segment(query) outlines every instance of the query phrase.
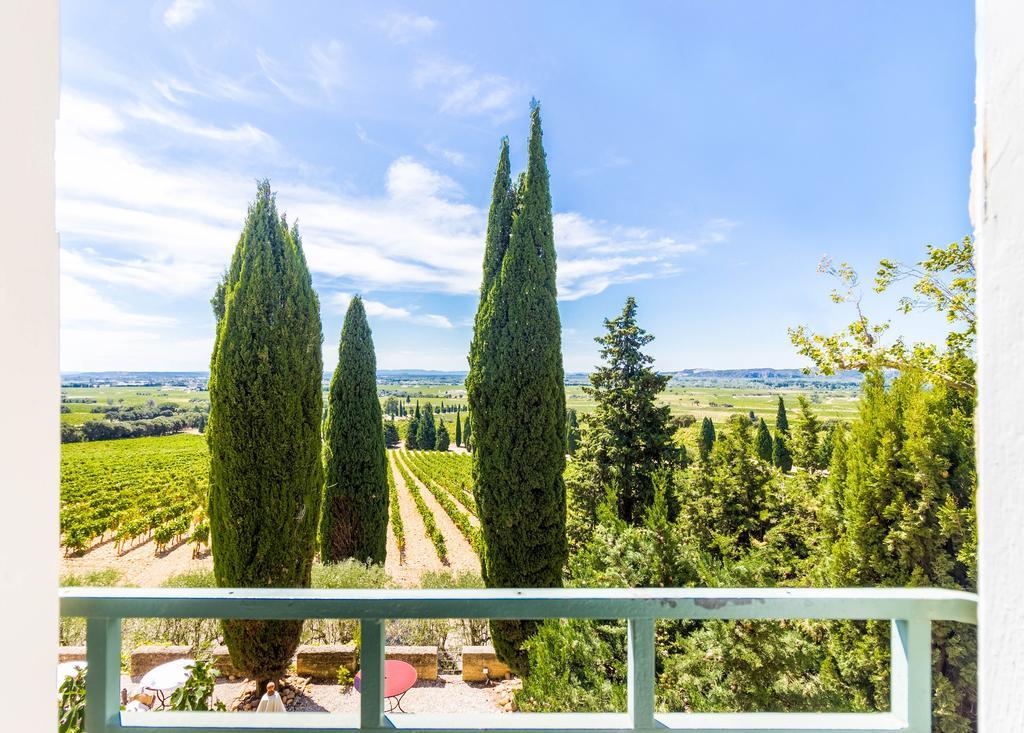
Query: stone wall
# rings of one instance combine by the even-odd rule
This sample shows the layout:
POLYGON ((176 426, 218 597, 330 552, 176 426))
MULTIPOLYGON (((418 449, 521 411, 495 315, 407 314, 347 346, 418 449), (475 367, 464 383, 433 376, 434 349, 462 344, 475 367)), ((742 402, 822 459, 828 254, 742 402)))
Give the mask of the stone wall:
POLYGON ((169 646, 147 645, 136 648, 131 655, 130 672, 133 677, 140 676, 158 666, 174 660, 192 658, 192 651, 190 646, 169 646))
POLYGON ((62 663, 72 661, 86 661, 86 648, 83 646, 63 646, 58 648, 58 663, 62 663))
POLYGON ((499 660, 491 646, 464 646, 462 650, 462 677, 465 682, 483 682, 487 680, 505 679, 511 676, 511 672, 507 665, 499 660), (488 674, 484 675, 484 668, 488 669, 488 674))
MULTIPOLYGON (((308 677, 320 681, 336 681, 338 668, 344 666, 354 673, 358 668, 358 652, 354 644, 345 645, 303 645, 298 648, 296 656, 296 673, 301 677, 308 677)), ((436 646, 386 646, 385 651, 385 659, 406 661, 416 669, 418 678, 422 680, 436 680, 438 676, 438 650, 436 646)))

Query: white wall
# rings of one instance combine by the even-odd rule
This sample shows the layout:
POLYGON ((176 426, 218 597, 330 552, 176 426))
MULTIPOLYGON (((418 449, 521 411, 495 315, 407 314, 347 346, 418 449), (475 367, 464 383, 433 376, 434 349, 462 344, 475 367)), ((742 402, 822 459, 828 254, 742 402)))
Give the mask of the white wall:
POLYGON ((972 183, 971 212, 977 238, 979 274, 979 379, 980 401, 978 424, 979 458, 979 570, 980 574, 979 643, 980 730, 984 733, 1024 732, 1024 0, 977 0, 977 120, 972 183))
POLYGON ((58 98, 58 0, 17 0, 1 4, 0 26, 0 219, 3 223, 0 259, 0 386, 5 407, 0 426, 0 645, 4 659, 17 663, 4 667, 2 728, 7 731, 52 731, 57 728, 54 691, 57 623, 59 420, 56 401, 59 387, 58 356, 58 249, 54 226, 54 127, 58 98))

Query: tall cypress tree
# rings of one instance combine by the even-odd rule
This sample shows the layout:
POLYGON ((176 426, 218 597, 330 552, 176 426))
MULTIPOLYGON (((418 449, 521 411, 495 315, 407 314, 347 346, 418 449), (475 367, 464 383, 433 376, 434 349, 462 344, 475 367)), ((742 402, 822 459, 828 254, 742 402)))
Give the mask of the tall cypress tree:
POLYGON ((419 420, 415 417, 413 417, 407 422, 406 431, 405 448, 408 450, 414 450, 418 448, 417 437, 419 420))
POLYGON ((461 409, 459 408, 456 412, 455 440, 455 444, 458 446, 462 446, 462 432, 461 409))
POLYGON ((472 424, 469 416, 467 413, 467 418, 464 425, 463 434, 463 444, 467 451, 472 451, 472 444, 471 440, 472 436, 472 424))
MULTIPOLYGON (((251 205, 229 269, 212 300, 217 324, 209 381, 210 417, 206 434, 210 453, 209 515, 215 579, 219 587, 309 587, 323 475, 321 456, 322 377, 321 330, 318 301, 305 260, 297 228, 290 230, 278 212, 269 181, 263 180, 251 205)), ((255 620, 224 620, 222 630, 235 667, 263 683, 284 673, 299 641, 303 621, 255 620)))
POLYGON ((784 401, 781 395, 778 398, 777 414, 776 421, 776 429, 778 433, 781 433, 787 436, 789 435, 789 425, 784 401))
MULTIPOLYGON (((493 242, 490 222, 485 253, 483 298, 478 314, 467 382, 474 447, 475 492, 485 547, 482 568, 487 587, 559 587, 567 556, 565 488, 562 475, 565 463, 565 402, 556 283, 556 265, 548 174, 543 146, 539 105, 533 103, 527 171, 516 197, 516 210, 499 273, 495 279, 493 255, 500 251, 501 235, 508 220, 503 207, 509 196, 500 161, 491 208, 498 224, 493 242)), ((496 653, 514 669, 524 671, 527 659, 521 645, 538 627, 535 621, 491 621, 491 634, 496 653)), ((508 154, 503 142, 502 161, 508 154)))
POLYGON ((428 401, 424 406, 421 417, 418 421, 416 437, 416 442, 420 450, 434 450, 436 441, 436 426, 433 406, 428 401))
POLYGON ((771 463, 773 459, 773 443, 771 435, 763 418, 759 420, 755 444, 757 454, 761 460, 771 463))
POLYGON ((566 453, 570 456, 575 455, 580 439, 580 431, 577 413, 575 409, 569 409, 567 413, 566 438, 566 453))
POLYGON ((448 451, 450 448, 451 439, 443 418, 439 422, 436 433, 436 439, 434 449, 438 451, 448 451))
POLYGON ((793 465, 792 454, 785 434, 778 430, 774 436, 772 458, 773 464, 784 472, 790 471, 793 465))
POLYGON ((698 445, 700 455, 701 459, 706 461, 712 450, 716 436, 713 423, 709 417, 703 417, 698 445))
POLYGON ((364 562, 383 563, 385 559, 388 506, 387 462, 380 404, 377 395, 375 350, 362 299, 356 295, 350 301, 341 332, 338 363, 330 384, 324 440, 325 480, 319 531, 321 560, 325 563, 334 563, 351 558, 364 562))

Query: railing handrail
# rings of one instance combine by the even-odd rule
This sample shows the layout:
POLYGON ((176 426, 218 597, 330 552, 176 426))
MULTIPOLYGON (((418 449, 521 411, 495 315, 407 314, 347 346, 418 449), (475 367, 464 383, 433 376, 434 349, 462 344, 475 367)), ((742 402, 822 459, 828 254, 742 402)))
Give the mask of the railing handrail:
POLYGON ((141 733, 155 729, 175 733, 339 731, 385 733, 395 728, 432 733, 474 733, 494 729, 518 733, 590 730, 595 733, 650 732, 660 728, 706 732, 761 733, 786 730, 819 733, 880 733, 891 731, 926 733, 931 730, 931 623, 938 620, 977 624, 977 596, 967 592, 929 588, 851 588, 831 589, 775 588, 469 589, 157 589, 73 587, 60 590, 61 615, 87 617, 86 733, 141 733), (624 619, 627 623, 627 713, 444 716, 440 715, 391 716, 383 708, 385 620, 403 618, 569 618, 624 619), (140 617, 266 619, 359 618, 362 683, 359 716, 294 714, 285 717, 235 713, 120 713, 117 705, 121 656, 121 619, 140 617), (776 713, 662 714, 655 712, 655 625, 657 619, 842 619, 891 621, 891 709, 886 713, 776 713))
POLYGON ((518 619, 538 618, 773 619, 845 619, 868 620, 915 619, 976 623, 977 595, 969 592, 932 588, 735 588, 493 589, 291 589, 191 588, 171 589, 70 587, 59 590, 61 615, 100 618, 226 618, 249 619, 365 618, 485 618, 518 619))

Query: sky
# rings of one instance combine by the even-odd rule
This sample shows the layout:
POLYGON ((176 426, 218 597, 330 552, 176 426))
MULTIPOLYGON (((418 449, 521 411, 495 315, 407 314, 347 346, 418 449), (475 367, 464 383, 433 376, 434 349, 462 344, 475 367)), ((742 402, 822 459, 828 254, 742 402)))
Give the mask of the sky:
MULTIPOLYGON (((353 293, 364 297, 381 369, 464 370, 478 294, 487 208, 501 137, 509 136, 514 171, 524 169, 531 97, 540 100, 552 192, 565 369, 586 372, 598 361, 595 338, 631 294, 637 298, 639 323, 657 338, 649 347, 659 369, 805 366, 786 337, 789 325, 831 332, 851 320, 851 311, 828 300, 833 283, 815 271, 823 255, 849 262, 869 277, 882 257, 917 262, 928 243, 943 245, 971 233, 967 205, 974 118, 973 3, 927 0, 604 2, 430 3, 165 0, 62 3, 62 90, 57 134, 58 226, 61 244, 62 370, 207 370, 215 326, 209 300, 235 246, 258 179, 269 178, 281 210, 298 222, 322 311, 325 368, 333 369, 344 311, 353 293)), ((913 338, 940 339, 941 318, 895 316, 896 330, 913 338)), ((885 319, 894 313, 895 296, 864 300, 870 314, 885 319)))

